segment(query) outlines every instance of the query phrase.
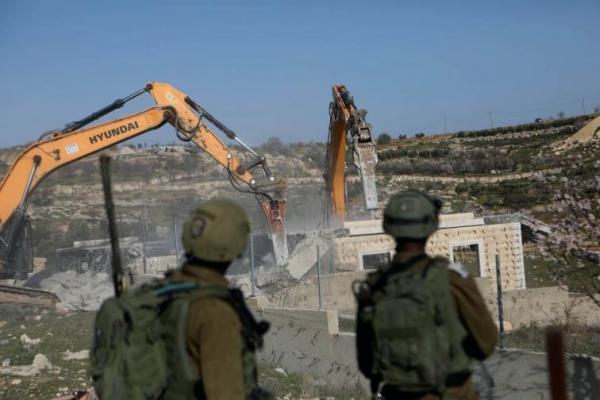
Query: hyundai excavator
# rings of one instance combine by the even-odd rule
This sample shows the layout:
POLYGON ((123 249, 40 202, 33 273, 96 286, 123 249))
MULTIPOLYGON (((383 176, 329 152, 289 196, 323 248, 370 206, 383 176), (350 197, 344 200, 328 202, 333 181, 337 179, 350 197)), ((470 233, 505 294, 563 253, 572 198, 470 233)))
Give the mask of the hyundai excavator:
POLYGON ((285 185, 283 180, 275 180, 265 159, 244 143, 237 135, 184 93, 165 83, 154 82, 124 98, 120 99, 80 120, 69 123, 63 129, 46 133, 19 154, 0 184, 0 279, 23 279, 31 269, 32 261, 31 251, 27 251, 28 220, 26 210, 29 196, 35 187, 49 174, 60 167, 169 123, 175 128, 177 137, 186 142, 193 142, 208 154, 227 171, 231 183, 236 190, 256 196, 266 217, 273 244, 276 262, 279 266, 286 261, 288 253, 284 224, 285 202, 283 192, 285 185), (153 107, 115 120, 87 127, 91 123, 123 106, 128 102, 145 93, 149 93, 157 104, 153 107), (251 155, 250 161, 244 164, 203 121, 208 121, 230 139, 236 142, 251 155), (267 178, 265 183, 259 183, 253 174, 256 169, 262 169, 267 178))
POLYGON ((367 111, 363 109, 357 109, 352 95, 344 85, 333 85, 332 90, 333 99, 330 103, 329 112, 330 117, 325 172, 326 222, 329 228, 341 227, 346 217, 347 200, 346 181, 346 163, 348 148, 351 150, 353 162, 360 174, 364 198, 365 208, 372 211, 378 208, 378 197, 376 187, 375 167, 378 161, 375 144, 372 133, 372 127, 366 120, 367 111))

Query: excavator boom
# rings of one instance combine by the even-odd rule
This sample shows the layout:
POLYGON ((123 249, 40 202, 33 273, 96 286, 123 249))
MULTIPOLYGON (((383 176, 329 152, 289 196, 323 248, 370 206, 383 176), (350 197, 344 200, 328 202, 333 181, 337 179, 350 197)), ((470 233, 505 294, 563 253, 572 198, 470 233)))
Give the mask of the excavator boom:
POLYGON ((371 125, 366 122, 366 110, 357 110, 351 93, 342 85, 334 85, 332 89, 333 100, 330 104, 330 115, 329 136, 327 150, 327 164, 325 176, 326 182, 327 210, 328 222, 330 226, 342 225, 346 215, 346 196, 345 167, 347 147, 351 147, 354 164, 360 173, 366 210, 374 210, 378 208, 378 198, 376 188, 375 168, 378 161, 375 143, 373 139, 371 125))
POLYGON ((56 169, 121 142, 162 126, 173 112, 167 108, 161 107, 155 107, 139 113, 90 128, 65 134, 57 134, 32 144, 19 155, 0 184, 0 224, 4 224, 18 207, 25 206, 28 194, 43 178, 56 169))
POLYGON ((28 196, 41 180, 53 171, 65 165, 119 143, 160 127, 167 122, 174 126, 180 139, 193 142, 207 153, 228 171, 230 180, 236 189, 253 194, 260 200, 260 206, 268 220, 277 264, 281 266, 287 259, 288 251, 283 220, 285 200, 279 188, 284 186, 283 182, 274 179, 265 159, 241 142, 235 133, 226 127, 182 92, 165 83, 153 82, 142 89, 101 109, 80 120, 68 124, 64 129, 45 134, 19 155, 0 184, 0 277, 11 277, 15 272, 15 266, 10 266, 11 254, 16 247, 25 218, 28 196), (153 97, 157 105, 144 111, 111 121, 85 128, 88 124, 121 107, 127 102, 148 91, 153 97), (244 146, 252 155, 252 159, 245 165, 202 121, 203 116, 230 138, 244 146), (258 167, 262 168, 268 179, 265 185, 259 184, 251 172, 258 167), (247 185, 248 189, 241 188, 239 182, 247 185), (273 195, 267 194, 268 189, 276 191, 273 195))

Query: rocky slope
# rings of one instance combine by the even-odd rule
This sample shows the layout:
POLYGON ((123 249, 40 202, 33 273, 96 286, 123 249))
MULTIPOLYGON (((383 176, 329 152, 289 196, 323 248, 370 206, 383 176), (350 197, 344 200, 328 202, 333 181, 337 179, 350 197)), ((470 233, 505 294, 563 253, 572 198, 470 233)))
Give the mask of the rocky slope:
MULTIPOLYGON (((415 188, 429 191, 445 199, 445 212, 473 211, 479 214, 520 214, 549 225, 555 234, 543 239, 544 245, 535 249, 540 254, 553 254, 559 248, 567 252, 580 249, 598 253, 597 227, 600 216, 600 166, 598 141, 594 140, 562 150, 556 150, 593 116, 542 126, 531 125, 476 132, 460 132, 452 135, 397 139, 379 146, 378 187, 382 205, 395 192, 404 188, 415 188)), ((180 224, 190 209, 200 200, 217 196, 232 197, 241 203, 251 216, 255 231, 264 230, 264 221, 253 196, 233 189, 223 169, 208 156, 193 147, 130 146, 112 150, 114 191, 122 236, 140 236, 142 223, 146 221, 148 240, 167 240, 173 237, 173 223, 180 224)), ((106 238, 102 193, 97 156, 92 156, 58 170, 38 186, 32 195, 29 210, 32 219, 35 254, 50 259, 50 264, 57 262, 55 249, 72 246, 73 241, 106 238)), ((287 224, 290 232, 313 231, 323 225, 323 170, 326 145, 317 143, 282 144, 278 139, 270 139, 257 150, 266 155, 275 175, 287 178, 287 224)), ((350 213, 359 217, 368 217, 362 210, 362 200, 358 173, 349 169, 348 192, 350 213)), ((20 148, 0 150, 0 173, 4 173, 20 148)))

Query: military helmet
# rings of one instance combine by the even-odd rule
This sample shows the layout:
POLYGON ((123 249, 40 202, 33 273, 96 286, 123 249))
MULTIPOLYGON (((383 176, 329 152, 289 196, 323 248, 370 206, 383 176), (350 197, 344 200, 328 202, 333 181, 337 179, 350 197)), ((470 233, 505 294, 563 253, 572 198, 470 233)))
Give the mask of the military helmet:
POLYGON ((415 190, 406 190, 398 193, 393 196, 388 203, 384 211, 383 230, 395 238, 416 239, 427 239, 438 227, 438 217, 442 204, 441 200, 415 190))
POLYGON ((228 262, 240 257, 245 249, 250 231, 250 222, 244 210, 234 202, 222 199, 212 199, 204 202, 197 206, 191 213, 183 228, 182 240, 186 255, 210 262, 228 262))

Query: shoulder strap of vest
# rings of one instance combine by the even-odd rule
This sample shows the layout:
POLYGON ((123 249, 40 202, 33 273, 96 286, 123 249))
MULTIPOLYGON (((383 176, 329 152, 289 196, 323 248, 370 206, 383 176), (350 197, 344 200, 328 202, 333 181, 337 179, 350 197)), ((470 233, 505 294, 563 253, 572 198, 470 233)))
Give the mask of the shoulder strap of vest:
POLYGON ((172 297, 184 293, 188 294, 188 301, 192 301, 197 299, 210 297, 222 299, 232 306, 239 318, 242 325, 249 344, 255 349, 260 349, 263 345, 263 337, 270 327, 267 321, 256 321, 256 320, 246 305, 242 291, 237 288, 229 288, 216 284, 201 282, 179 282, 175 283, 171 282, 161 287, 155 289, 154 293, 159 296, 167 296, 172 297))
POLYGON ((413 267, 423 259, 427 259, 427 263, 424 268, 421 277, 425 278, 431 266, 434 262, 436 258, 430 259, 427 255, 423 255, 412 259, 407 263, 399 265, 400 268, 391 267, 384 271, 380 275, 371 288, 372 292, 379 290, 385 286, 389 278, 394 275, 401 272, 413 267))
POLYGON ((432 268, 433 267, 437 265, 442 265, 446 266, 448 264, 448 260, 446 258, 438 256, 436 256, 430 259, 430 260, 423 270, 421 277, 424 279, 428 276, 429 272, 432 268))
POLYGON ((249 309, 244 299, 244 296, 241 290, 237 288, 229 289, 230 297, 230 302, 236 311, 244 328, 246 339, 251 350, 254 350, 262 348, 264 343, 263 337, 271 326, 268 322, 263 320, 257 321, 249 309))

